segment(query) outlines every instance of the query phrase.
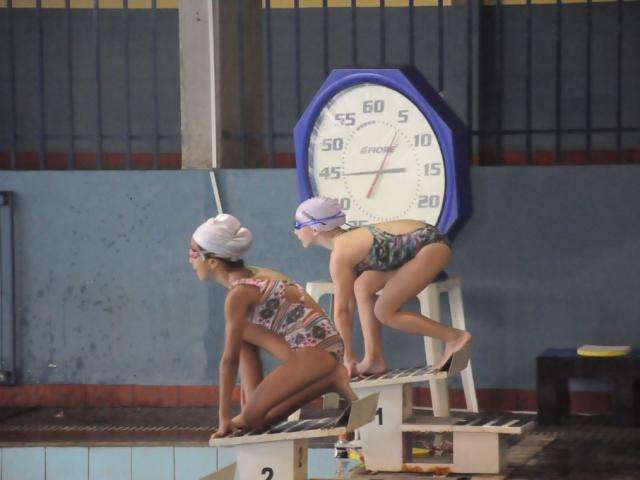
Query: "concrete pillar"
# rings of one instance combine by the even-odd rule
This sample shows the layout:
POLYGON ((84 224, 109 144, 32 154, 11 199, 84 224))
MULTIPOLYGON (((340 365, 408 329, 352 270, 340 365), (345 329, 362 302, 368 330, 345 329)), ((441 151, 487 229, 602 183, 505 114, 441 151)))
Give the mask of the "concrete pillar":
POLYGON ((244 132, 248 134, 258 134, 263 132, 263 113, 262 14, 261 2, 254 0, 233 1, 229 0, 180 0, 180 51, 181 97, 182 164, 184 169, 202 168, 257 166, 264 157, 264 140, 257 138, 244 140, 238 137, 244 132), (241 44, 244 61, 240 64, 241 44))
POLYGON ((216 1, 206 0, 180 0, 179 11, 180 33, 180 64, 182 169, 208 169, 217 167, 217 133, 218 129, 215 88, 215 78, 217 57, 216 52, 215 5, 216 1))

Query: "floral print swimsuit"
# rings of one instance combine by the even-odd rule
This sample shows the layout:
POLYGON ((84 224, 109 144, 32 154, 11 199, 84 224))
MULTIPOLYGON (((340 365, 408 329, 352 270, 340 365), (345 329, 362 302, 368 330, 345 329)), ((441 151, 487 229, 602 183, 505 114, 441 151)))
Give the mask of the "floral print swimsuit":
POLYGON ((256 286, 262 295, 260 301, 255 307, 249 320, 251 323, 262 326, 283 337, 291 349, 317 346, 327 351, 335 356, 338 362, 342 362, 344 348, 342 340, 331 320, 323 313, 305 306, 304 302, 291 302, 286 299, 285 294, 287 287, 296 286, 303 292, 300 286, 289 281, 251 278, 246 278, 234 282, 232 286, 240 284, 256 286))
POLYGON ((357 276, 367 270, 376 270, 381 271, 397 269, 412 259, 423 246, 433 243, 443 243, 451 247, 450 240, 434 226, 428 224, 414 231, 403 234, 392 234, 379 229, 372 225, 366 226, 373 237, 371 249, 369 255, 355 266, 357 276))

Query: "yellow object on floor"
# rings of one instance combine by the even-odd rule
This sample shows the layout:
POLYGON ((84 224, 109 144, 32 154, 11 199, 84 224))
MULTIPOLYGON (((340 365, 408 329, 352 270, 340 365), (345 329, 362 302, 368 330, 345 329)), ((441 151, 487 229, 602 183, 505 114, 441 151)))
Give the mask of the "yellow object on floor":
POLYGON ((615 357, 624 356, 628 354, 631 350, 631 346, 615 346, 593 345, 582 345, 577 351, 578 355, 590 357, 615 357))
POLYGON ((421 447, 413 447, 412 450, 412 454, 413 458, 426 458, 432 456, 432 452, 429 449, 421 447))

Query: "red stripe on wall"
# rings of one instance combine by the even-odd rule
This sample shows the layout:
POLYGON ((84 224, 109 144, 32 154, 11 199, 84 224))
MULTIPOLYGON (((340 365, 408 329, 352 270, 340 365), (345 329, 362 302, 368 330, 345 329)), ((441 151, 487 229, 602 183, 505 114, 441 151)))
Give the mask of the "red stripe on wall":
MULTIPOLYGON (((45 170, 69 170, 69 157, 67 153, 61 152, 46 152, 45 157, 45 170)), ((75 152, 75 170, 94 170, 98 169, 97 155, 93 152, 75 152)), ((40 170, 37 152, 19 152, 16 159, 16 170, 40 170)), ((104 153, 102 159, 102 170, 121 170, 126 168, 126 159, 124 154, 118 153, 104 153)), ((134 153, 131 157, 131 170, 149 170, 154 169, 154 155, 149 153, 134 153)), ((158 169, 165 170, 176 170, 181 168, 181 153, 161 153, 158 157, 158 169)), ((6 151, 0 151, 0 169, 6 170, 11 169, 10 153, 6 151)))
POLYGON ((530 163, 526 151, 509 151, 503 152, 499 163, 494 153, 490 152, 482 152, 478 155, 474 155, 471 164, 481 166, 506 165, 515 166, 520 165, 524 166, 529 165, 595 165, 618 164, 640 164, 640 150, 622 150, 619 159, 617 151, 613 150, 592 150, 590 158, 585 150, 565 151, 561 152, 557 157, 555 151, 534 151, 531 155, 531 161, 530 163))
MULTIPOLYGON (((0 407, 33 407, 37 406, 50 407, 212 407, 218 404, 218 385, 204 385, 146 386, 140 385, 42 385, 0 386, 0 407)), ((536 391, 532 390, 514 389, 479 389, 477 393, 480 409, 496 411, 512 410, 537 411, 536 391)), ((612 396, 610 392, 577 391, 571 393, 571 410, 577 413, 605 413, 612 410, 612 396)), ((417 406, 431 407, 431 403, 429 389, 424 386, 413 389, 413 402, 417 406)), ((452 408, 465 408, 464 392, 459 389, 451 389, 450 398, 452 408)), ((240 400, 240 389, 235 387, 233 399, 237 405, 240 400)))
MULTIPOLYGON (((554 151, 538 151, 532 152, 532 160, 529 164, 527 153, 523 151, 511 151, 503 152, 500 164, 496 160, 496 156, 492 153, 481 153, 472 157, 472 165, 479 166, 493 166, 498 165, 519 166, 534 165, 538 166, 553 165, 601 165, 624 164, 640 164, 640 150, 622 150, 620 162, 617 151, 605 150, 593 150, 590 159, 585 150, 577 151, 563 151, 558 159, 554 151)), ((276 168, 295 168, 295 155, 291 153, 280 153, 275 156, 276 168)), ((268 157, 264 157, 261 165, 268 165, 268 157)))
MULTIPOLYGON (((623 150, 619 161, 617 151, 605 150, 593 150, 589 159, 585 150, 565 151, 557 158, 554 151, 538 151, 532 152, 532 158, 530 163, 526 152, 514 151, 503 152, 499 163, 494 153, 488 152, 481 153, 472 157, 472 164, 478 166, 492 166, 499 165, 518 166, 535 165, 539 166, 550 165, 600 165, 623 164, 640 164, 640 150, 623 150)), ((68 170, 68 153, 47 152, 45 156, 45 170, 68 170)), ((40 170, 37 152, 20 152, 16 160, 16 170, 40 170)), ((92 152, 77 152, 75 156, 76 170, 97 170, 97 155, 92 152)), ((125 169, 125 155, 120 153, 104 153, 102 161, 102 170, 120 170, 125 169)), ((153 155, 146 153, 134 153, 131 159, 131 168, 135 170, 145 170, 154 169, 153 155)), ((181 153, 164 153, 159 155, 159 169, 176 170, 181 168, 181 153)), ((279 153, 275 155, 275 168, 295 168, 295 155, 291 153, 279 153)), ((8 151, 0 151, 0 170, 6 170, 11 169, 10 156, 8 151)), ((260 167, 268 167, 270 160, 268 155, 264 155, 260 162, 260 167)))

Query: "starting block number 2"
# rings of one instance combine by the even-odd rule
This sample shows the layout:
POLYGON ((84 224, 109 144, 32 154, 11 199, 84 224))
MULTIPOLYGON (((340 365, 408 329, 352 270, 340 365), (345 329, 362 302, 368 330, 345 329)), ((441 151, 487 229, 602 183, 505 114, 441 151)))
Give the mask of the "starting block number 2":
MULTIPOLYGON (((271 466, 267 466, 261 469, 261 474, 265 477, 261 480, 270 480, 274 479, 274 470, 271 466)), ((299 446, 297 450, 298 456, 298 468, 302 468, 304 464, 304 450, 302 446, 299 446)))

